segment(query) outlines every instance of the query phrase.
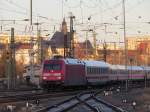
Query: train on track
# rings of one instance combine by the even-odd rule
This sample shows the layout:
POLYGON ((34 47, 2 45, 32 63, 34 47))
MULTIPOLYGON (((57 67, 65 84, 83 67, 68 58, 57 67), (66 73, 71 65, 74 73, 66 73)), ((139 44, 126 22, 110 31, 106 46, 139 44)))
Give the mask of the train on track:
POLYGON ((50 86, 58 85, 61 86, 81 86, 94 85, 105 84, 109 82, 113 82, 131 80, 143 80, 146 78, 147 80, 150 79, 150 67, 136 66, 115 65, 110 64, 103 61, 95 61, 85 60, 73 59, 65 58, 67 59, 59 58, 61 59, 53 58, 55 59, 45 60, 43 63, 42 68, 42 72, 40 80, 40 83, 43 88, 47 88, 50 86))

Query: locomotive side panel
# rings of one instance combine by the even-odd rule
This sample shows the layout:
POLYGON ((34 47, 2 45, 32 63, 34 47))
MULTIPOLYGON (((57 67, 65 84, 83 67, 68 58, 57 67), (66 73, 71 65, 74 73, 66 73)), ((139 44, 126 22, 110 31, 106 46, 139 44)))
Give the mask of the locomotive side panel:
POLYGON ((86 85, 87 80, 86 82, 85 71, 85 67, 82 65, 74 64, 76 65, 66 65, 65 72, 64 81, 64 85, 67 86, 73 86, 86 85))

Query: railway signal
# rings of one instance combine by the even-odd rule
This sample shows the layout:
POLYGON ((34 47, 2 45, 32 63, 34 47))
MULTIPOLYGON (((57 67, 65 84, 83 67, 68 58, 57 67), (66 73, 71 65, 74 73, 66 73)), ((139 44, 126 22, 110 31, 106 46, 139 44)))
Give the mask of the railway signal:
POLYGON ((6 60, 7 62, 10 58, 10 52, 8 50, 6 53, 6 60))
POLYGON ((7 85, 8 89, 12 89, 16 87, 16 67, 15 52, 15 45, 14 32, 14 28, 11 28, 11 37, 9 45, 7 46, 6 57, 6 71, 7 81, 7 85))

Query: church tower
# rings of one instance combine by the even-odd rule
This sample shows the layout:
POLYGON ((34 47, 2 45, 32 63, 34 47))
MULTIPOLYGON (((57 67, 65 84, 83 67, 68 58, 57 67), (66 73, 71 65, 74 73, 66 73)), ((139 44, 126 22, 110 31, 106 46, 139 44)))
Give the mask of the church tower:
POLYGON ((62 27, 61 32, 64 32, 62 33, 67 34, 67 24, 65 20, 65 18, 64 18, 62 23, 62 27))

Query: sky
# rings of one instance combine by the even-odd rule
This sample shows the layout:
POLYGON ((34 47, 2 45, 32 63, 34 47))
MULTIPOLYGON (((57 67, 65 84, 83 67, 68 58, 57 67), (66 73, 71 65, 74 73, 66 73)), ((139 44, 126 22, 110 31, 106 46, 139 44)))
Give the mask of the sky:
MULTIPOLYGON (((52 36, 54 32, 60 29, 61 23, 64 17, 66 19, 68 27, 69 29, 69 21, 70 11, 75 17, 74 24, 74 28, 80 40, 84 40, 86 36, 86 30, 90 29, 94 29, 96 31, 97 35, 97 40, 102 41, 123 41, 123 29, 122 31, 123 25, 122 0, 33 0, 33 24, 37 22, 41 23, 40 27, 43 35, 50 34, 50 38, 52 36), (90 20, 87 19, 90 18, 90 20)), ((30 0, 0 0, 0 25, 2 26, 1 31, 2 32, 6 32, 11 27, 15 27, 15 30, 17 34, 22 34, 31 33, 30 30, 30 22, 24 21, 19 21, 21 20, 30 18, 30 0), (1 21, 4 20, 16 20, 15 22, 13 21, 1 21)), ((149 15, 150 7, 150 0, 125 0, 126 14, 126 30, 127 36, 145 35, 149 35, 150 33, 150 24, 147 22, 150 22, 150 13, 149 15)), ((88 39, 92 37, 92 33, 88 31, 88 39)), ((34 29, 33 33, 36 33, 36 26, 34 25, 34 29)))

